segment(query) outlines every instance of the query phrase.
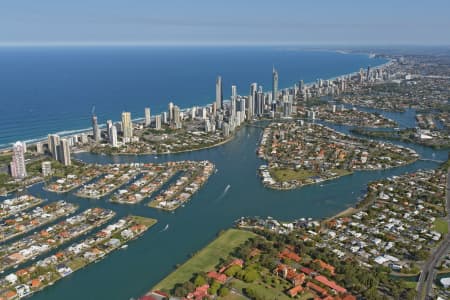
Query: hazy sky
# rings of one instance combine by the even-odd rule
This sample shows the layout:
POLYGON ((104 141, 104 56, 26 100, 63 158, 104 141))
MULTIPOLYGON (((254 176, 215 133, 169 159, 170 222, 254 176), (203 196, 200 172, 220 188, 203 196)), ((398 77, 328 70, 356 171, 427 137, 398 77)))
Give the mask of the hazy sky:
POLYGON ((313 44, 371 45, 408 44, 425 45, 450 44, 450 0, 318 0, 314 1, 298 0, 121 0, 0 0, 0 44, 192 44, 313 44))

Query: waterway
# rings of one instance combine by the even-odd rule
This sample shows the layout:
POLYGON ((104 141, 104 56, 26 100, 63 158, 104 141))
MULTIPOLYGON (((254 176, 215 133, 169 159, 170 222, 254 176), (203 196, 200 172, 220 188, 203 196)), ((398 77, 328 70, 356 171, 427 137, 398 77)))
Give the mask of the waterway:
MULTIPOLYGON (((152 228, 136 241, 131 242, 126 250, 117 250, 105 259, 73 274, 32 297, 36 299, 128 299, 142 295, 173 270, 176 264, 180 264, 187 260, 191 254, 197 251, 211 241, 220 230, 228 228, 233 225, 233 221, 242 216, 270 216, 283 220, 297 219, 302 217, 319 219, 331 216, 356 203, 365 193, 368 182, 389 176, 438 167, 438 162, 420 160, 407 166, 387 170, 358 172, 326 183, 308 186, 300 189, 287 191, 277 191, 265 188, 257 175, 257 168, 265 162, 257 158, 255 152, 262 133, 262 128, 248 126, 242 128, 231 141, 218 147, 187 153, 155 156, 151 155, 139 156, 109 156, 80 153, 75 157, 86 162, 97 163, 158 162, 180 160, 210 160, 215 164, 218 170, 198 193, 186 204, 173 213, 163 212, 147 207, 149 198, 136 205, 111 204, 106 197, 96 200, 88 200, 75 197, 72 192, 64 195, 58 195, 44 191, 41 183, 29 189, 30 193, 46 198, 50 201, 62 199, 79 204, 81 209, 98 206, 114 209, 118 217, 134 214, 151 217, 158 219, 158 224, 152 228), (168 225, 167 230, 162 230, 168 225)), ((415 145, 398 143, 413 148, 420 154, 421 158, 441 160, 447 159, 448 152, 415 145)), ((389 117, 405 124, 412 122, 413 115, 410 111, 403 113, 390 113, 389 117)), ((332 126, 343 132, 348 132, 348 126, 332 126)))

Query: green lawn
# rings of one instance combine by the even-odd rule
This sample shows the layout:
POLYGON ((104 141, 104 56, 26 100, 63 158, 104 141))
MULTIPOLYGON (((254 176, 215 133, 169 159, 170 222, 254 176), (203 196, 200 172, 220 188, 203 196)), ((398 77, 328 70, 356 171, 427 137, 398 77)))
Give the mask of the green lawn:
POLYGON ((448 232, 448 226, 447 222, 444 219, 438 218, 434 221, 434 224, 433 229, 442 234, 447 234, 448 232))
POLYGON ((284 181, 297 180, 301 181, 313 176, 318 175, 318 173, 311 170, 298 170, 298 171, 290 169, 271 169, 271 174, 276 181, 280 182, 284 181))
POLYGON ((241 295, 235 294, 230 292, 227 296, 223 297, 219 297, 219 299, 224 300, 246 300, 247 298, 241 295))
MULTIPOLYGON (((305 170, 299 169, 301 170, 285 169, 272 169, 271 172, 272 177, 278 182, 294 180, 302 181, 311 177, 319 175, 319 173, 313 170, 305 170)), ((336 173, 337 175, 335 176, 343 176, 347 175, 352 174, 352 172, 348 170, 342 169, 332 169, 328 171, 331 173, 336 173)))
MULTIPOLYGON (((274 288, 268 285, 261 282, 247 283, 240 280, 234 279, 232 283, 235 288, 242 293, 244 293, 243 290, 247 288, 252 288, 256 293, 258 297, 257 298, 284 300, 293 299, 285 293, 285 289, 284 291, 277 288, 274 288)), ((309 292, 305 291, 304 293, 298 295, 295 299, 305 300, 313 298, 313 295, 309 292)))
POLYGON ((178 283, 183 283, 191 279, 194 274, 202 271, 205 272, 211 271, 220 261, 220 259, 225 259, 236 248, 250 238, 257 236, 254 233, 246 231, 234 229, 229 229, 200 251, 164 279, 153 288, 153 290, 161 290, 170 291, 178 283))
POLYGON ((137 223, 145 225, 150 227, 157 223, 157 220, 155 219, 149 218, 138 216, 132 216, 132 217, 137 223))

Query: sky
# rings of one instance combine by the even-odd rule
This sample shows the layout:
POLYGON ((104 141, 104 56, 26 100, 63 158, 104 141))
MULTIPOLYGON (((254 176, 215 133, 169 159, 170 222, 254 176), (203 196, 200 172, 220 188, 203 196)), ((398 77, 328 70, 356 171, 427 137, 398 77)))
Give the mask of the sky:
POLYGON ((107 45, 111 44, 126 45, 142 44, 159 45, 275 45, 400 45, 404 44, 421 45, 450 45, 450 0, 444 0, 270 0, 84 0, 0 0, 0 45, 107 45))

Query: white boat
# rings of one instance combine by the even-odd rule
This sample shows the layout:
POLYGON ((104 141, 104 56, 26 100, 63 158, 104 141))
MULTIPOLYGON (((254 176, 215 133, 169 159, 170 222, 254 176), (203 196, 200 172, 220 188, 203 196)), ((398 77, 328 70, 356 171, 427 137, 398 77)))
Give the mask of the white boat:
POLYGON ((124 249, 125 249, 129 246, 126 244, 123 245, 119 248, 124 249))

